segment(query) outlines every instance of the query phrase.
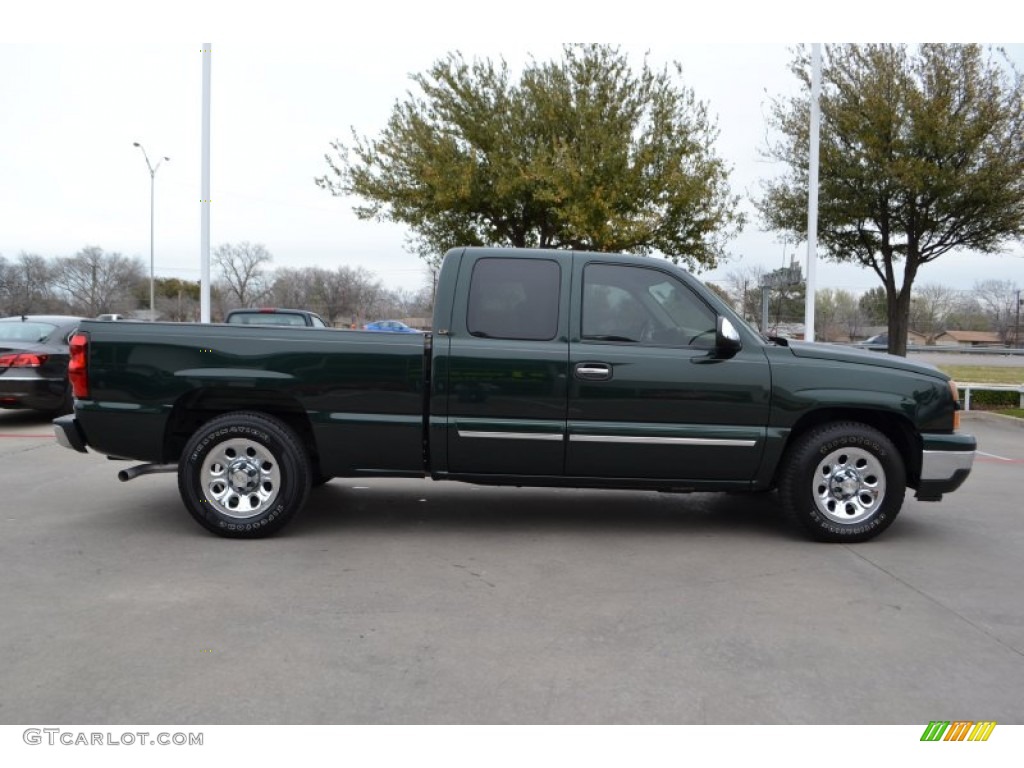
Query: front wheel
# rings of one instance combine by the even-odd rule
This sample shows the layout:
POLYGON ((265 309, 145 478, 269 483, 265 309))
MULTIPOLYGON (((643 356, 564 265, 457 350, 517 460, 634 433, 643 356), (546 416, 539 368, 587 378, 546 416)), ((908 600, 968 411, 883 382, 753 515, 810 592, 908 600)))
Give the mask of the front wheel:
POLYGON ((255 538, 269 535, 281 529, 305 504, 311 486, 311 471, 306 452, 292 429, 281 421, 268 415, 248 412, 237 412, 223 415, 203 424, 190 439, 183 452, 178 471, 179 492, 187 509, 198 523, 213 533, 230 538, 255 538))
POLYGON ((878 430, 855 421, 824 425, 799 437, 785 456, 778 483, 781 501, 786 510, 814 540, 830 542, 861 542, 871 539, 891 525, 902 507, 906 486, 905 468, 902 458, 890 440, 878 430))

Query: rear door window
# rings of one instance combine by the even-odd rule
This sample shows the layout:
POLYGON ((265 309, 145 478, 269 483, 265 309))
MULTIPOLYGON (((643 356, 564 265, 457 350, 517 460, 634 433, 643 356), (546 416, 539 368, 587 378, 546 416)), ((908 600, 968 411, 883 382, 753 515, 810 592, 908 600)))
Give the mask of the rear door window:
POLYGON ((482 258, 475 264, 472 275, 468 303, 467 326, 473 337, 543 341, 554 339, 557 333, 559 317, 560 268, 557 262, 545 259, 482 258))

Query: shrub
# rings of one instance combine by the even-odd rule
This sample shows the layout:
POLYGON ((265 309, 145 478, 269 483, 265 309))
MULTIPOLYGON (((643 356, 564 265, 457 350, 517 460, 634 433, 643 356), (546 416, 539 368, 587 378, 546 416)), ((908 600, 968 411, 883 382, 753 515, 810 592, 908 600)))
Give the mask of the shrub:
MULTIPOLYGON (((972 390, 971 401, 971 408, 982 410, 1019 407, 1020 402, 1020 394, 1015 391, 1002 391, 972 390)), ((961 388, 960 393, 961 402, 963 402, 964 396, 964 392, 961 388)))

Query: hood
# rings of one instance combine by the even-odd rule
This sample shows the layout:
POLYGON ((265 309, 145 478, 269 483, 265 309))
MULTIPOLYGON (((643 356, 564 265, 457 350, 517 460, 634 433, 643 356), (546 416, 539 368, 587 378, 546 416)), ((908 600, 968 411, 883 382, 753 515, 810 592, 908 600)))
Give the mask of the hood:
POLYGON ((867 350, 828 344, 797 341, 788 341, 788 348, 797 357, 818 359, 902 370, 927 375, 946 380, 950 377, 931 364, 909 360, 899 356, 867 350))

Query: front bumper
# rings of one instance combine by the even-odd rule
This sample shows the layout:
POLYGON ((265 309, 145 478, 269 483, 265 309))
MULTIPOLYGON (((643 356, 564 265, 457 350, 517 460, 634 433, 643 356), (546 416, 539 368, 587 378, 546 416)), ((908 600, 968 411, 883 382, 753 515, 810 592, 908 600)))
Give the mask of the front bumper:
POLYGON ((948 435, 924 435, 924 442, 920 478, 917 488, 916 498, 925 501, 938 501, 944 494, 957 490, 968 477, 972 469, 977 445, 976 440, 972 435, 955 433, 948 435))
POLYGON ((74 414, 69 414, 58 418, 53 421, 56 440, 61 446, 83 453, 87 452, 85 439, 76 421, 74 414))

